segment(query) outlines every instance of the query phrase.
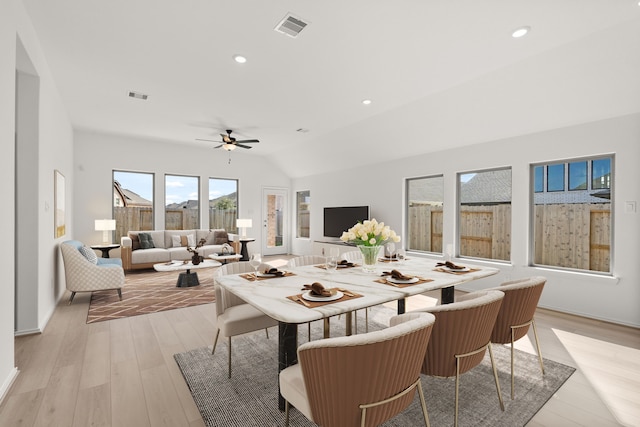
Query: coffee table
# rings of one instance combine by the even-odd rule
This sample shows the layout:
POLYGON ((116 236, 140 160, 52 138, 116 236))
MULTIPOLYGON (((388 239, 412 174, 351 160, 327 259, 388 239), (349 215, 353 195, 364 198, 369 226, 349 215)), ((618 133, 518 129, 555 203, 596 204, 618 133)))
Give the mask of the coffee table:
POLYGON ((206 259, 195 265, 190 261, 185 262, 183 261, 170 261, 172 262, 154 264, 154 269, 161 272, 174 271, 181 271, 177 280, 176 287, 187 287, 198 286, 200 283, 196 272, 191 272, 192 269, 196 270, 206 268, 218 267, 222 265, 220 262, 210 259, 206 259))
POLYGON ((230 254, 224 255, 210 254, 208 257, 223 264, 228 264, 226 263, 237 261, 241 259, 243 255, 237 254, 230 254))

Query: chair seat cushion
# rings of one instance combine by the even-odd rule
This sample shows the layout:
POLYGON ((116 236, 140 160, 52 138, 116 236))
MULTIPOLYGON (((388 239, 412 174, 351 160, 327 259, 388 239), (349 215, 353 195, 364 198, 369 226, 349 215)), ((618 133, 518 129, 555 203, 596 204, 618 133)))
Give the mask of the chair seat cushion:
POLYGON ((279 379, 281 394, 288 402, 303 414, 310 420, 313 421, 303 377, 301 366, 300 364, 296 364, 285 369, 279 374, 279 379))
POLYGON ((240 304, 226 309, 224 313, 217 318, 218 326, 221 332, 225 337, 238 335, 262 329, 266 327, 275 326, 279 323, 276 320, 271 318, 249 304, 240 304))

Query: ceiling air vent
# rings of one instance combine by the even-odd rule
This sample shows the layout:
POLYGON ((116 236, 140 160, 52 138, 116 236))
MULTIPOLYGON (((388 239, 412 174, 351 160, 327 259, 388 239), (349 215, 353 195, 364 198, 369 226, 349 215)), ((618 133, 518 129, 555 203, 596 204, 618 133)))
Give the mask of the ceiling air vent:
POLYGON ((299 18, 295 17, 291 14, 287 14, 277 25, 274 29, 276 31, 287 35, 294 38, 309 24, 303 21, 299 18))
POLYGON ((134 98, 143 100, 147 100, 148 96, 147 94, 139 93, 140 92, 129 91, 128 96, 134 98))

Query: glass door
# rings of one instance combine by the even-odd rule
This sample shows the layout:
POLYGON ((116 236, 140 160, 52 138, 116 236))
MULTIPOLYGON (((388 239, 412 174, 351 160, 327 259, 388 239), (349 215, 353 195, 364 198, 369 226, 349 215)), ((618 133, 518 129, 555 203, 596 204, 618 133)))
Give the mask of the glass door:
POLYGON ((263 255, 270 255, 287 254, 289 238, 288 233, 288 190, 281 188, 263 188, 262 214, 262 251, 263 255))

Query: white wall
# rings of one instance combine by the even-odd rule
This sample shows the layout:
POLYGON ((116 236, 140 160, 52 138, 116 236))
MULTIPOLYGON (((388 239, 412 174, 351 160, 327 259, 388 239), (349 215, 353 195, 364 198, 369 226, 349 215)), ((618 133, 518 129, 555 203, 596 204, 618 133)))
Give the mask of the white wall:
MULTIPOLYGON (((231 154, 231 164, 228 163, 228 153, 220 149, 215 151, 210 145, 200 148, 150 140, 84 131, 77 131, 75 135, 75 185, 73 190, 76 198, 74 203, 76 237, 87 244, 100 243, 103 234, 94 230, 94 219, 112 218, 112 170, 123 170, 155 173, 154 215, 155 229, 164 229, 164 174, 200 176, 200 200, 208 200, 207 187, 209 177, 239 179, 239 217, 252 219, 254 227, 247 230, 247 235, 257 239, 248 245, 249 252, 258 251, 262 244, 259 225, 261 221, 261 200, 263 187, 290 187, 290 180, 284 173, 273 166, 270 161, 251 155, 249 151, 238 149, 231 154)), ((201 208, 201 228, 208 228, 208 212, 201 208)), ((111 256, 119 256, 118 250, 112 250, 111 256)))
POLYGON ((541 300, 541 306, 561 311, 634 326, 640 326, 640 264, 637 259, 640 252, 640 213, 625 213, 625 201, 640 202, 640 115, 636 114, 467 147, 414 157, 346 171, 293 179, 292 192, 311 190, 311 239, 294 239, 292 253, 310 253, 310 241, 322 238, 322 208, 326 206, 355 205, 370 205, 372 216, 400 232, 403 226, 404 178, 443 174, 445 185, 444 243, 455 242, 456 172, 511 166, 513 179, 511 264, 496 264, 501 270, 501 274, 461 288, 471 290, 495 285, 506 278, 513 278, 531 275, 544 275, 549 279, 541 300), (529 223, 529 167, 531 163, 593 155, 599 154, 615 154, 614 210, 613 277, 528 267, 529 223))
MULTIPOLYGON (((61 266, 57 245, 61 239, 55 239, 53 229, 53 171, 58 168, 67 178, 67 183, 72 182, 72 135, 70 123, 57 91, 35 33, 20 0, 2 1, 0 8, 0 68, 0 145, 2 149, 0 176, 2 183, 2 198, 8 206, 15 206, 18 199, 15 194, 15 123, 16 69, 23 65, 16 62, 18 39, 22 45, 39 80, 38 115, 38 130, 31 135, 38 135, 37 148, 39 154, 36 160, 27 165, 17 166, 32 168, 35 172, 32 176, 33 181, 27 183, 33 199, 37 200, 32 226, 38 230, 37 239, 30 252, 33 261, 31 267, 39 272, 28 280, 38 283, 15 283, 17 256, 14 243, 19 236, 14 233, 15 215, 13 208, 1 210, 0 233, 8 244, 0 246, 0 266, 4 279, 0 285, 2 297, 0 301, 0 398, 4 395, 19 369, 14 365, 14 334, 24 332, 36 332, 43 329, 54 310, 62 289, 60 278, 61 266), (25 290, 37 304, 30 304, 29 311, 19 313, 29 319, 29 331, 14 331, 16 311, 14 306, 15 286, 25 290)), ((68 215, 68 234, 73 232, 72 218, 68 215)), ((66 211, 71 214, 71 197, 67 197, 66 211)))

